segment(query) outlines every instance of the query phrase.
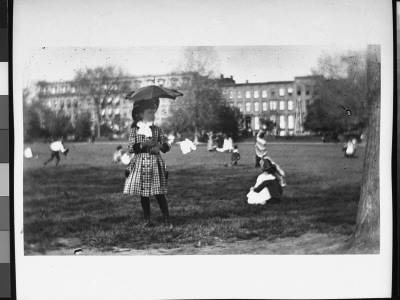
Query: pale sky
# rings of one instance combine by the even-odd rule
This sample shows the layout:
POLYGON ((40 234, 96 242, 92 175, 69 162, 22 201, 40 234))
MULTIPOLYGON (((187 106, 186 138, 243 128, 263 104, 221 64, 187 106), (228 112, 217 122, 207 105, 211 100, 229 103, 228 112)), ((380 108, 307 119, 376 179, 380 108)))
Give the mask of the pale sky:
MULTIPOLYGON (((91 68, 110 64, 120 67, 127 73, 131 75, 161 75, 176 71, 182 71, 185 62, 182 47, 151 47, 125 48, 93 47, 88 48, 78 47, 44 47, 25 49, 23 83, 33 82, 38 80, 57 81, 71 80, 74 76, 75 71, 87 67, 91 68)), ((214 62, 210 67, 216 75, 223 74, 226 78, 232 75, 238 84, 246 81, 255 82, 294 80, 294 76, 304 76, 310 74, 311 68, 316 67, 318 57, 325 53, 333 53, 339 50, 329 46, 232 46, 228 47, 215 47, 216 57, 214 62)))
MULTIPOLYGON (((231 76, 239 83, 247 81, 252 82, 292 80, 296 76, 308 75, 322 52, 329 52, 338 49, 342 51, 353 49, 365 49, 368 43, 375 43, 383 38, 380 28, 390 22, 383 14, 390 10, 390 6, 375 0, 304 0, 275 1, 267 0, 234 1, 220 0, 184 0, 154 1, 124 0, 113 1, 97 0, 53 0, 16 0, 14 8, 15 27, 14 32, 15 55, 20 53, 23 85, 38 80, 56 81, 73 79, 74 70, 110 64, 120 66, 131 75, 162 74, 182 69, 182 46, 215 46, 219 57, 214 67, 216 73, 231 76)), ((392 38, 391 32, 387 32, 387 37, 392 38)))

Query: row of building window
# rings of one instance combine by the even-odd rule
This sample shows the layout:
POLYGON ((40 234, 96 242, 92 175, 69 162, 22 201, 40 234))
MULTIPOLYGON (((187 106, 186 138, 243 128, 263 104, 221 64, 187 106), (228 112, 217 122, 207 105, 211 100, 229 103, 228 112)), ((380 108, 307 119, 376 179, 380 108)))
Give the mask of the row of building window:
POLYGON ((168 79, 162 78, 142 80, 137 79, 133 81, 134 88, 138 88, 150 85, 158 84, 156 85, 162 86, 166 84, 172 87, 176 87, 179 83, 179 82, 184 86, 189 84, 191 79, 189 78, 191 77, 182 77, 180 81, 179 78, 174 77, 168 79))
MULTIPOLYGON (((278 104, 279 102, 279 110, 285 110, 287 106, 287 110, 291 111, 295 109, 294 105, 294 101, 292 100, 287 101, 287 105, 286 104, 286 101, 282 100, 278 102, 279 101, 275 100, 270 100, 272 101, 266 102, 268 101, 262 102, 261 110, 263 111, 267 111, 268 109, 268 104, 269 102, 269 110, 278 110, 278 104)), ((237 103, 237 107, 241 113, 243 111, 247 112, 252 112, 251 108, 253 103, 253 111, 256 112, 260 111, 260 103, 258 102, 246 102, 243 107, 243 103, 237 103)), ((234 107, 234 103, 232 101, 229 106, 234 107)))
POLYGON ((80 103, 77 102, 79 101, 75 99, 73 100, 68 99, 64 101, 62 100, 59 101, 55 100, 49 100, 48 102, 48 106, 50 109, 53 105, 56 109, 58 103, 59 107, 60 105, 60 108, 64 108, 64 105, 68 108, 72 107, 70 106, 76 107, 80 106, 80 103))
MULTIPOLYGON (((59 108, 62 109, 65 107, 68 108, 81 106, 79 102, 75 99, 76 100, 71 100, 69 99, 64 102, 62 99, 59 103, 59 108)), ((101 115, 104 116, 107 114, 109 116, 113 115, 115 116, 120 114, 121 112, 120 108, 116 108, 108 107, 107 108, 102 110, 101 115)), ((47 103, 50 108, 52 107, 57 108, 57 102, 55 101, 52 102, 51 100, 47 103)), ((121 113, 124 117, 128 117, 129 113, 126 111, 121 113)), ((93 115, 94 111, 92 111, 93 115)))
MULTIPOLYGON (((260 93, 262 98, 267 98, 268 96, 268 91, 266 90, 261 90, 261 94, 258 89, 253 91, 245 91, 244 97, 248 99, 253 97, 254 98, 260 98, 260 93)), ((281 97, 285 96, 285 92, 287 95, 292 96, 293 94, 293 89, 294 88, 290 87, 286 91, 283 87, 279 89, 279 96, 281 97)), ((243 96, 243 91, 238 90, 240 91, 236 91, 236 98, 242 98, 243 96)), ((305 86, 305 95, 310 95, 311 91, 309 86, 305 86)), ((301 86, 299 86, 298 85, 296 94, 301 97, 302 91, 301 86)), ((229 91, 229 99, 231 99, 235 98, 234 91, 229 91)), ((275 90, 270 90, 270 97, 275 97, 275 90)))
MULTIPOLYGON (((102 110, 101 115, 103 116, 107 114, 109 116, 111 116, 114 112, 114 115, 118 115, 120 114, 120 110, 119 108, 113 109, 110 107, 106 109, 104 109, 102 110)), ((126 113, 125 114, 126 116, 126 113)))
MULTIPOLYGON (((60 107, 64 107, 65 104, 67 107, 71 107, 72 104, 76 107, 81 104, 81 101, 78 101, 78 99, 68 99, 64 100, 52 99, 54 100, 49 100, 48 103, 49 107, 53 106, 56 107, 58 103, 60 107)), ((100 103, 106 102, 104 103, 108 105, 112 104, 116 105, 123 104, 127 104, 125 103, 129 101, 122 98, 119 96, 115 97, 109 97, 106 99, 102 99, 101 98, 100 103)), ((86 99, 88 100, 84 101, 88 104, 94 104, 93 100, 86 99)))
MULTIPOLYGON (((175 77, 168 80, 170 86, 176 86, 179 82, 180 81, 179 78, 175 78, 175 77)), ((182 77, 181 80, 181 84, 184 85, 184 86, 189 84, 191 79, 190 77, 182 77)), ((161 85, 161 86, 165 85, 165 84, 167 80, 163 78, 160 78, 155 81, 157 81, 157 85, 161 85)), ((140 80, 136 80, 135 83, 139 83, 140 85, 140 80)), ((155 84, 153 80, 151 84, 155 84)))
POLYGON ((41 92, 44 93, 52 94, 63 93, 76 93, 76 87, 72 86, 54 86, 50 87, 47 87, 41 88, 41 92))
MULTIPOLYGON (((155 84, 163 86, 167 81, 171 87, 176 87, 180 82, 182 86, 190 85, 190 77, 184 77, 179 80, 179 78, 172 78, 168 80, 163 78, 154 79, 140 80, 133 80, 133 88, 138 88, 155 84)), ((76 93, 77 89, 75 86, 67 85, 54 85, 50 86, 41 88, 41 92, 49 94, 68 93, 76 93)), ((118 89, 117 85, 111 85, 105 84, 101 87, 105 90, 116 90, 118 89)))
POLYGON ((120 118, 126 120, 130 121, 131 117, 131 115, 129 112, 121 110, 117 108, 118 109, 104 109, 101 111, 101 115, 102 117, 106 117, 106 119, 112 119, 113 117, 120 116, 120 118))
MULTIPOLYGON (((124 98, 119 97, 121 96, 118 96, 114 97, 109 97, 106 99, 106 103, 109 104, 111 104, 112 103, 116 105, 120 103, 120 102, 122 98, 122 102, 124 102, 124 98)), ((103 97, 100 101, 102 104, 104 101, 103 97)))
MULTIPOLYGON (((295 125, 295 116, 293 115, 288 115, 287 118, 283 115, 282 115, 280 116, 279 117, 279 128, 282 129, 290 129, 288 130, 294 129, 295 125)), ((255 117, 254 120, 254 128, 255 130, 259 130, 261 125, 260 123, 260 119, 259 117, 255 117)), ((275 115, 271 115, 273 116, 270 116, 270 120, 273 122, 277 122, 277 119, 275 115)))
MULTIPOLYGON (((71 86, 67 85, 61 86, 55 85, 57 86, 45 87, 41 88, 40 92, 50 94, 69 93, 75 93, 77 92, 77 88, 75 86, 71 86)), ((106 84, 101 87, 105 90, 109 89, 114 90, 118 89, 116 85, 110 86, 109 86, 106 84)))
MULTIPOLYGON (((77 112, 66 111, 65 114, 65 116, 72 118, 71 119, 73 118, 75 120, 79 117, 79 113, 77 112)), ((94 119, 96 118, 96 113, 93 111, 91 111, 91 118, 94 119)))

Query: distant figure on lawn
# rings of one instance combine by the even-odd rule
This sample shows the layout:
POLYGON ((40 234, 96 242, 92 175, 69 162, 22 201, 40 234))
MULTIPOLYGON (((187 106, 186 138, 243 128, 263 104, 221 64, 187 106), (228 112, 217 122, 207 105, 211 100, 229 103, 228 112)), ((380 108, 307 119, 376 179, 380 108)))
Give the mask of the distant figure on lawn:
POLYGON ((223 148, 224 138, 223 134, 220 131, 218 134, 217 132, 216 140, 217 148, 223 148))
POLYGON ((119 145, 113 155, 113 160, 111 160, 115 163, 121 163, 125 165, 129 165, 130 161, 133 157, 134 154, 131 154, 124 150, 122 150, 122 146, 120 145, 119 145))
POLYGON ((44 161, 44 166, 45 166, 55 158, 56 158, 56 165, 57 167, 60 161, 60 156, 59 154, 60 152, 67 156, 69 149, 65 147, 64 146, 61 140, 57 141, 55 141, 50 144, 51 153, 51 157, 45 162, 44 161))
POLYGON ((213 134, 214 133, 210 132, 208 133, 207 134, 208 138, 207 143, 207 150, 209 151, 213 151, 213 134))
POLYGON ((121 160, 120 160, 122 164, 128 166, 130 162, 134 155, 134 153, 131 153, 133 154, 124 151, 124 152, 121 157, 121 160))
POLYGON ((183 154, 187 154, 191 152, 192 151, 196 150, 197 148, 196 144, 192 142, 192 141, 187 138, 184 140, 176 143, 180 146, 180 148, 183 154))
POLYGON ((219 152, 232 152, 233 150, 233 142, 232 138, 224 134, 224 137, 223 144, 222 148, 217 148, 215 149, 219 152))
POLYGON ((150 196, 154 196, 157 200, 163 216, 165 226, 172 228, 169 218, 168 204, 164 194, 167 192, 167 179, 168 175, 165 164, 159 152, 167 153, 171 147, 168 142, 167 136, 163 133, 162 129, 154 125, 155 113, 159 105, 159 98, 154 98, 150 100, 143 100, 135 103, 132 112, 133 123, 132 124, 129 139, 128 152, 135 154, 128 166, 126 173, 126 179, 123 193, 127 195, 139 195, 147 227, 155 225, 150 220, 150 196))
POLYGON ((175 140, 175 135, 174 137, 173 133, 170 133, 168 136, 168 142, 171 146, 173 144, 175 140))
POLYGON ((250 188, 250 191, 247 195, 248 200, 246 201, 250 204, 264 204, 268 201, 275 202, 279 202, 282 198, 283 190, 278 178, 274 174, 278 173, 276 166, 268 159, 263 159, 261 162, 261 166, 264 172, 258 176, 255 186, 250 188))
POLYGON ((113 155, 113 160, 111 160, 115 163, 117 163, 121 161, 121 158, 123 154, 124 154, 122 149, 124 148, 120 145, 116 148, 116 150, 113 155))
POLYGON ((260 164, 261 158, 267 155, 267 143, 265 139, 265 132, 264 132, 260 130, 257 135, 256 137, 255 150, 255 167, 260 167, 260 164))
POLYGON ((228 163, 224 165, 227 166, 231 167, 233 166, 237 166, 237 164, 240 159, 240 154, 237 146, 236 144, 233 148, 233 150, 231 156, 231 160, 229 164, 228 163))
MULTIPOLYGON (((34 155, 32 149, 29 147, 27 147, 24 151, 24 157, 30 159, 34 157, 34 155)), ((38 158, 37 154, 35 157, 36 158, 38 158)))
POLYGON ((343 146, 342 151, 344 152, 344 156, 346 157, 350 157, 354 158, 355 157, 356 147, 356 140, 354 139, 352 140, 350 140, 343 146))
POLYGON ((217 148, 217 139, 212 131, 208 133, 207 150, 211 152, 215 152, 217 148))

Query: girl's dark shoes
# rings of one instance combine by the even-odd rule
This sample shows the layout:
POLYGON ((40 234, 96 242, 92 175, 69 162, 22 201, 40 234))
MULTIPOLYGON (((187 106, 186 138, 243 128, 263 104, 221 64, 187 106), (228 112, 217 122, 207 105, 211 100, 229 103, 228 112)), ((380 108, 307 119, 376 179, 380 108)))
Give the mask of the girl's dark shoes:
POLYGON ((277 198, 272 198, 266 202, 268 203, 266 204, 276 204, 281 203, 281 200, 277 198))
POLYGON ((148 228, 155 227, 155 223, 151 222, 153 221, 147 220, 146 221, 144 225, 145 228, 148 228))
POLYGON ((173 228, 173 227, 172 223, 168 220, 164 220, 164 227, 169 228, 173 228))
MULTIPOLYGON (((156 227, 156 224, 154 222, 150 221, 145 221, 144 226, 142 227, 147 228, 151 228, 156 227)), ((173 226, 171 222, 169 221, 164 221, 163 224, 164 227, 169 228, 173 228, 173 226)))

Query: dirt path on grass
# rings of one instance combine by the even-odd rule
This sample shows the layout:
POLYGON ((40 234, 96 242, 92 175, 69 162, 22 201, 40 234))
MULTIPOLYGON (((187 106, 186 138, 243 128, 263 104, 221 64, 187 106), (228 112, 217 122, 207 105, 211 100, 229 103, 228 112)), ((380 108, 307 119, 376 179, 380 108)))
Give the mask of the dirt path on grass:
MULTIPOLYGON (((313 234, 308 233, 296 238, 283 238, 272 241, 260 240, 256 239, 232 241, 228 242, 224 241, 217 241, 212 245, 203 244, 200 242, 194 244, 182 245, 176 248, 168 249, 161 248, 157 249, 139 250, 123 248, 114 248, 114 250, 105 252, 94 248, 90 249, 81 248, 82 250, 79 255, 174 255, 218 255, 249 254, 260 254, 264 255, 269 254, 287 255, 306 254, 312 255, 317 254, 341 254, 340 250, 348 236, 339 235, 313 234)), ((65 249, 47 252, 46 255, 74 255, 75 248, 70 248, 66 247, 65 249)))

